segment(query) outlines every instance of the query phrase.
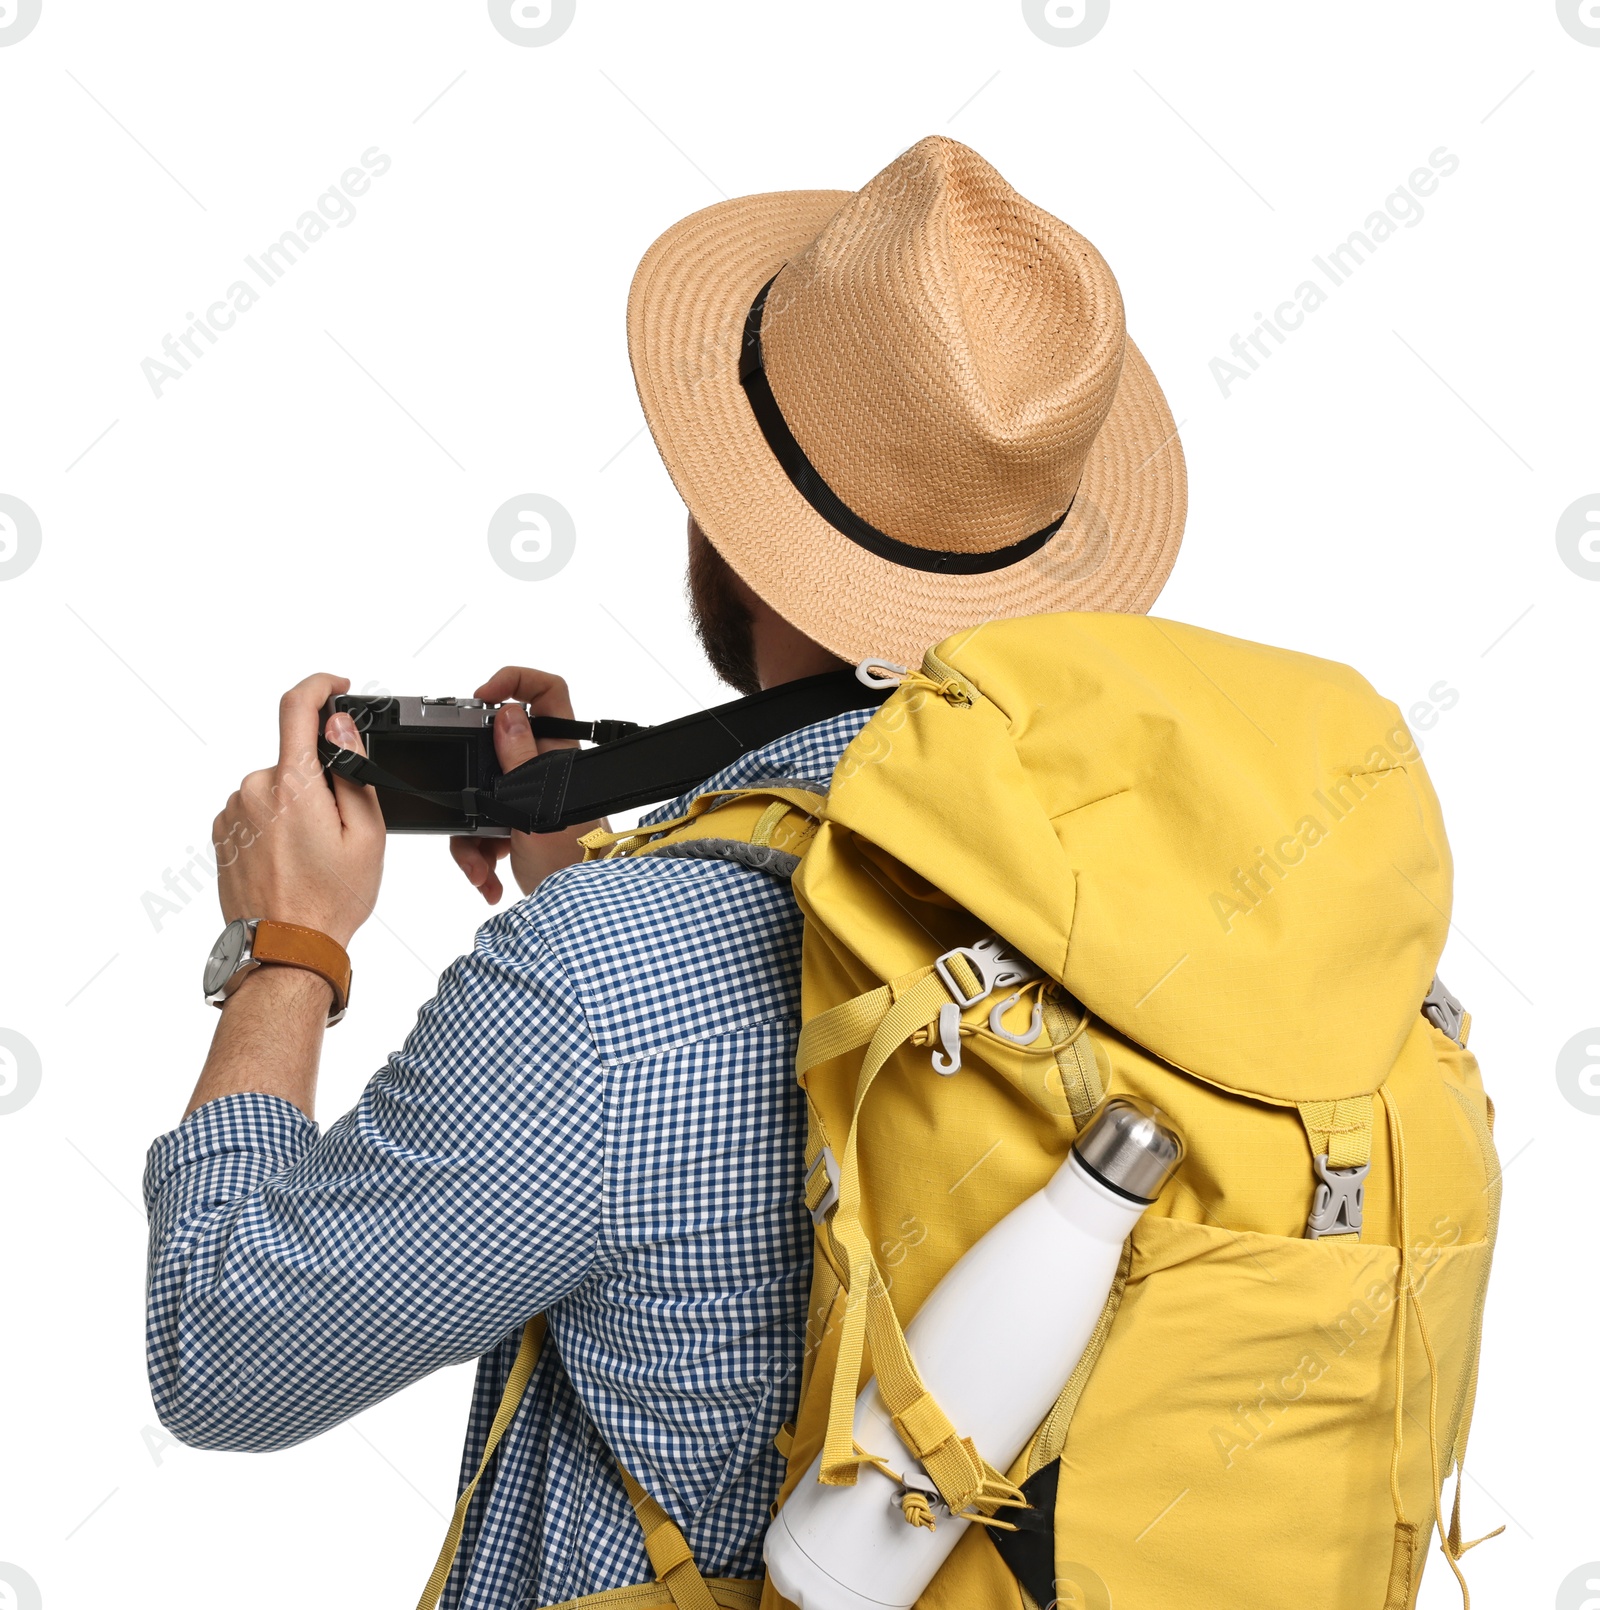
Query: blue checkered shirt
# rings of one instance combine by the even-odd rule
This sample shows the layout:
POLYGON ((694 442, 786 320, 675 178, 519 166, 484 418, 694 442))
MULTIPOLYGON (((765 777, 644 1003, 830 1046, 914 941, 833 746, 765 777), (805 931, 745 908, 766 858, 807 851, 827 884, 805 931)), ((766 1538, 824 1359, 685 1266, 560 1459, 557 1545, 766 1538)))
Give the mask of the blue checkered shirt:
MULTIPOLYGON (((783 1470, 771 1438, 796 1407, 811 1259, 811 1225, 802 1200, 803 1101, 791 1073, 799 1019, 800 917, 785 879, 729 861, 663 857, 591 863, 564 870, 478 932, 474 949, 447 971, 405 1043, 326 1134, 283 1098, 246 1093, 209 1101, 151 1147, 144 1186, 151 1221, 147 1364, 161 1421, 188 1444, 220 1450, 276 1450, 327 1430, 439 1367, 480 1357, 461 1482, 475 1469, 526 1317, 545 1311, 551 1338, 491 1475, 475 1497, 444 1603, 448 1610, 513 1610, 652 1579, 612 1450, 682 1527, 705 1574, 758 1578, 762 1534, 783 1470)), ((738 786, 769 776, 826 780, 867 711, 817 724, 747 755, 705 786, 738 786)))

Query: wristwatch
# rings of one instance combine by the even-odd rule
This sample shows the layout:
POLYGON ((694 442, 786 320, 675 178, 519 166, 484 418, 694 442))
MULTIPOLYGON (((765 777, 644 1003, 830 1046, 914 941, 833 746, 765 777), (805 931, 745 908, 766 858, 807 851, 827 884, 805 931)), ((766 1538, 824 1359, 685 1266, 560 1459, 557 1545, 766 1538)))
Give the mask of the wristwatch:
POLYGON ((330 1027, 345 1016, 351 981, 351 966, 347 953, 337 941, 315 929, 266 919, 235 919, 223 930, 207 958, 203 985, 207 1002, 221 1008, 243 977, 260 965, 285 965, 305 969, 327 981, 334 995, 327 1023, 330 1027))

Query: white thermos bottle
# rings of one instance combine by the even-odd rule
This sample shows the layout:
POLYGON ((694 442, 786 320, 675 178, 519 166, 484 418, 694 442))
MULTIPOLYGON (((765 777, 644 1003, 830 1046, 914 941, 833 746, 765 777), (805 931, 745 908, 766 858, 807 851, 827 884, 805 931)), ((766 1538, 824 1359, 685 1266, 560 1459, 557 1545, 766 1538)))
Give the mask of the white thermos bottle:
MULTIPOLYGON (((928 1390, 954 1424, 1002 1472, 1019 1454, 1075 1369, 1104 1306, 1127 1235, 1182 1160, 1182 1138, 1157 1109, 1126 1097, 1113 1097, 1094 1116, 1051 1181, 988 1231, 961 1257, 929 1296, 906 1331, 908 1345, 928 1390)), ((866 1464, 852 1487, 819 1484, 820 1455, 768 1528, 763 1555, 773 1584, 801 1610, 904 1610, 915 1602, 969 1525, 935 1506, 935 1529, 907 1524, 892 1479, 866 1464)), ((880 1402, 874 1380, 858 1397, 854 1422, 856 1444, 904 1470, 908 1482, 933 1492, 933 1483, 900 1442, 880 1402)))

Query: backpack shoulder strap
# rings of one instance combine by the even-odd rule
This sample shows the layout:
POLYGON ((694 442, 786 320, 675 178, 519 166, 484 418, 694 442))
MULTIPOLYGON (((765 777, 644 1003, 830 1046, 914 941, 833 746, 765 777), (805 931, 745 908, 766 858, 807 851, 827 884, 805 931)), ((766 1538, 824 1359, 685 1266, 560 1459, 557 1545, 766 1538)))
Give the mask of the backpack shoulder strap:
MULTIPOLYGON (((435 1610, 454 1564, 470 1504, 504 1434, 519 1409, 543 1347, 547 1324, 542 1314, 528 1319, 476 1472, 458 1498, 443 1545, 416 1610, 435 1610)), ((696 1566, 684 1534, 619 1461, 619 1473, 644 1536, 645 1550, 658 1580, 668 1591, 674 1610, 718 1610, 717 1601, 696 1566)))
POLYGON ((597 830, 581 837, 586 860, 659 856, 736 861, 780 877, 791 877, 817 830, 827 796, 814 782, 775 778, 744 789, 713 791, 699 795, 684 814, 649 826, 615 832, 597 830))
POLYGON ((531 1317, 525 1324, 520 1344, 489 1432, 478 1468, 459 1497, 432 1573, 418 1602, 417 1610, 435 1610, 454 1564, 470 1503, 506 1430, 517 1412, 541 1352, 545 1333, 545 1320, 542 1314, 531 1317))
POLYGON ((675 1610, 717 1610, 716 1601, 694 1562, 690 1548, 681 1531, 657 1502, 646 1493, 625 1467, 618 1467, 636 1516, 643 1532, 646 1551, 658 1582, 667 1588, 675 1610))

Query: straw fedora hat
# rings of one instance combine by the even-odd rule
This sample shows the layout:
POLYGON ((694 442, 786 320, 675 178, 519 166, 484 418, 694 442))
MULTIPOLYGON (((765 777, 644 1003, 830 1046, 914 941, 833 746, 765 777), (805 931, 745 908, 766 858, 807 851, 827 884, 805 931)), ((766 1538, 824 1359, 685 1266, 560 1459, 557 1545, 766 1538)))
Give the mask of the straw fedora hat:
POLYGON ((679 493, 712 544, 776 612, 840 657, 919 663, 923 650, 958 629, 990 619, 1064 609, 1145 612, 1176 561, 1186 510, 1186 470, 1171 413, 1148 365, 1125 331, 1122 298, 1109 266, 1085 237, 1023 198, 971 148, 933 136, 905 152, 861 190, 783 192, 732 199, 684 218, 655 241, 634 275, 628 310, 630 356, 646 420, 679 493))

